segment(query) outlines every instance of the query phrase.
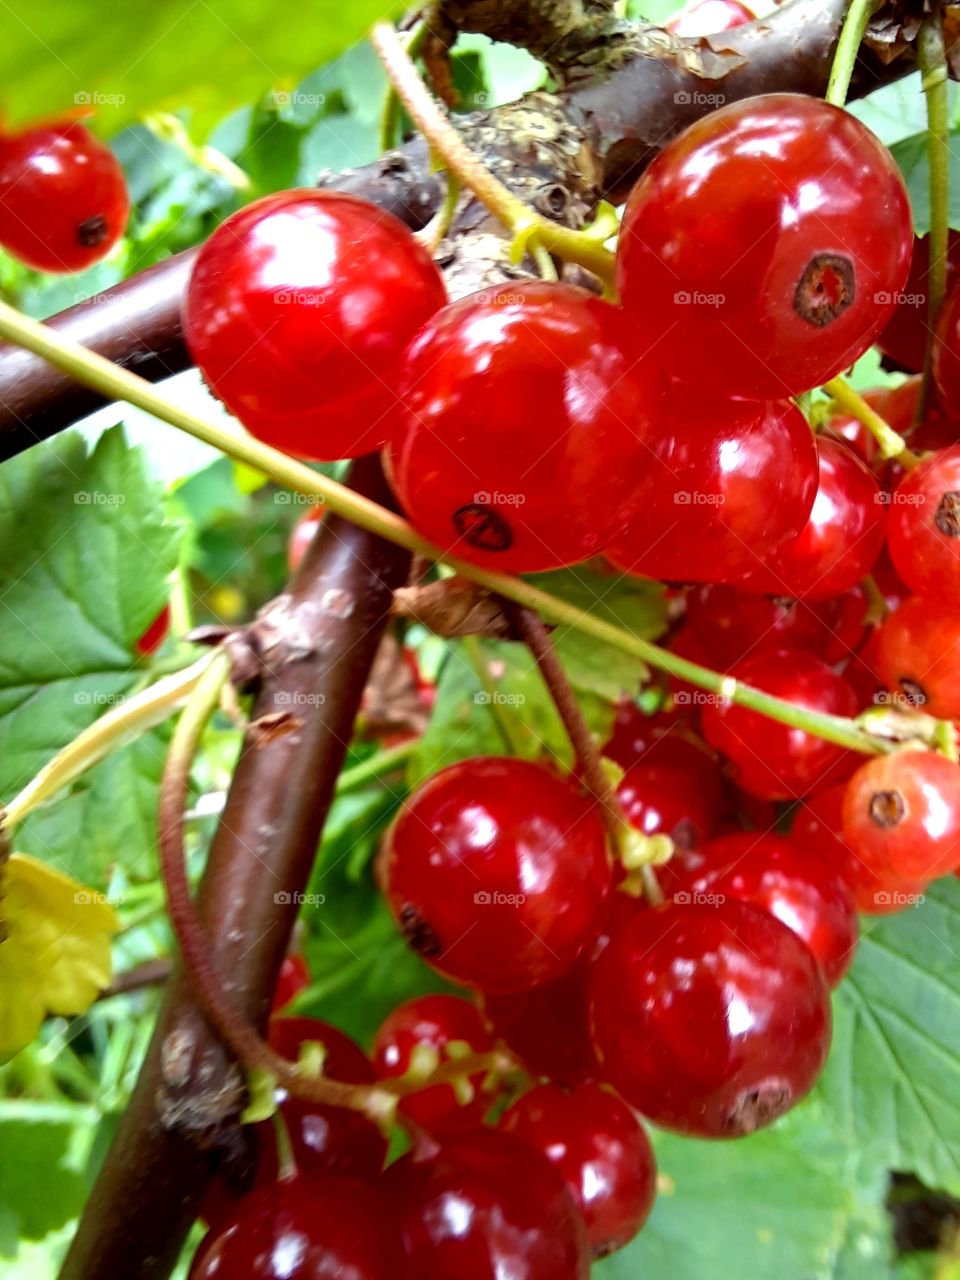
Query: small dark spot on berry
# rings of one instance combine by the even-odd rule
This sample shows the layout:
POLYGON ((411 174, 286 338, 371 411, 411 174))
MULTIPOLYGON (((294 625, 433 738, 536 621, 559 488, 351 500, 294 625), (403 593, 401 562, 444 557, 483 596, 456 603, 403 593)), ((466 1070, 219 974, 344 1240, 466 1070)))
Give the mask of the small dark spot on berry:
POLYGON ((511 527, 507 520, 497 512, 482 503, 472 503, 460 507, 453 513, 452 520, 457 531, 466 542, 474 547, 485 551, 500 552, 508 550, 513 544, 513 535, 511 527))
POLYGON ((770 1124, 789 1109, 793 1101, 792 1092, 786 1085, 778 1082, 769 1082, 740 1094, 724 1118, 725 1127, 730 1136, 744 1136, 770 1124))
POLYGON ((889 828, 898 824, 904 816, 905 810, 903 799, 899 792, 893 791, 883 791, 872 794, 869 805, 869 816, 874 823, 883 828, 889 828))
POLYGON ((77 226, 76 237, 79 244, 85 247, 95 247, 101 244, 107 239, 109 230, 106 216, 99 214, 86 219, 77 226))
POLYGON ((938 530, 946 536, 953 538, 960 536, 960 491, 946 491, 941 498, 934 519, 938 530))
POLYGON ((695 824, 689 819, 681 819, 675 826, 671 833, 671 838, 676 848, 682 851, 690 851, 696 848, 698 843, 698 832, 695 824))
POLYGON ((928 697, 924 688, 919 682, 902 676, 899 681, 900 688, 907 702, 913 706, 922 706, 927 703, 928 697))
POLYGON ((443 948, 438 936, 432 927, 423 917, 417 908, 408 904, 400 910, 400 926, 407 943, 412 949, 425 958, 435 958, 442 953, 443 948))
POLYGON ((800 317, 817 327, 824 327, 837 319, 854 301, 856 292, 854 264, 844 255, 833 253, 821 253, 814 256, 807 265, 797 284, 794 297, 794 308, 800 317))

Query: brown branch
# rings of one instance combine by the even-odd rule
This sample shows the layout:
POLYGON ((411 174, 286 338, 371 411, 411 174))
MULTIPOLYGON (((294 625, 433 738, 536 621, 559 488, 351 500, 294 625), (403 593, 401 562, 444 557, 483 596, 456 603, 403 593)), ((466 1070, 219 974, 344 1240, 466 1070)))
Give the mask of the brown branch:
POLYGON ((116 975, 108 988, 100 993, 98 1000, 104 1000, 138 991, 151 986, 161 985, 167 982, 173 973, 173 962, 170 957, 162 956, 144 962, 116 975))
MULTIPOLYGON (((265 673, 254 709, 253 721, 284 713, 283 731, 265 735, 250 727, 202 881, 197 907, 211 934, 215 963, 227 979, 231 996, 257 1026, 265 1026, 273 988, 297 915, 296 894, 305 888, 368 672, 387 619, 392 590, 406 581, 408 554, 339 519, 327 517, 286 594, 268 609, 259 632, 269 637, 264 648, 265 673)), ((235 1121, 244 1098, 240 1077, 201 1015, 181 973, 171 984, 140 1079, 88 1202, 61 1273, 61 1280, 99 1280, 110 1275, 132 1280, 163 1280, 171 1271, 218 1159, 239 1142, 235 1121)), ((381 502, 387 497, 378 463, 370 458, 354 465, 350 480, 358 490, 381 502)))

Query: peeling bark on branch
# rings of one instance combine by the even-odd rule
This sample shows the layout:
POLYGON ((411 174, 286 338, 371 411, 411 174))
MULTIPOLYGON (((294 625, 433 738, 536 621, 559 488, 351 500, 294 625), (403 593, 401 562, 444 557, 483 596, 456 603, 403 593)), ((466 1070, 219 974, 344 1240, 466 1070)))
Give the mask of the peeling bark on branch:
MULTIPOLYGON (((326 519, 288 590, 267 612, 266 629, 274 634, 264 651, 265 671, 253 714, 254 722, 279 712, 288 714, 287 732, 264 736, 250 727, 200 888, 199 909, 210 930, 212 948, 230 994, 261 1028, 265 1026, 273 986, 299 911, 296 894, 305 888, 365 683, 388 617, 393 590, 406 580, 409 554, 337 518, 326 519)), ((61 1274, 61 1280, 160 1280, 168 1275, 182 1247, 219 1152, 241 1146, 235 1122, 244 1096, 242 1079, 198 1011, 182 973, 172 981, 140 1079, 86 1207, 61 1274)), ((370 458, 354 465, 350 478, 355 488, 378 501, 389 500, 378 462, 370 458)))

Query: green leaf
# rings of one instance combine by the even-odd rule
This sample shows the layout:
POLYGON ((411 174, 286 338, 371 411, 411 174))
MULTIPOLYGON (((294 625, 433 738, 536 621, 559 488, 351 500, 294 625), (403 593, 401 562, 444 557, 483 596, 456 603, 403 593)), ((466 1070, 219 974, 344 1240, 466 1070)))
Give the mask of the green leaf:
MULTIPOLYGON (((594 617, 617 626, 645 639, 654 639, 666 629, 667 605, 663 588, 658 584, 580 566, 537 576, 531 579, 536 586, 577 606, 594 617)), ((572 685, 580 692, 596 694, 612 703, 635 693, 648 673, 643 661, 570 627, 558 627, 551 633, 554 644, 572 685)))
POLYGON ((55 802, 31 812, 18 830, 18 844, 44 859, 53 859, 75 877, 101 890, 109 884, 114 866, 121 866, 128 879, 141 882, 157 875, 156 844, 157 800, 170 730, 165 725, 118 749, 76 781, 70 790, 55 802))
POLYGON ((266 6, 259 0, 156 0, 150 5, 113 6, 106 21, 102 6, 92 0, 47 0, 42 4, 11 0, 4 13, 4 37, 0 45, 0 68, 4 113, 15 120, 48 115, 88 102, 96 109, 101 123, 109 132, 149 110, 193 108, 197 122, 208 125, 232 106, 257 99, 272 86, 291 87, 312 68, 335 57, 364 34, 374 22, 404 8, 377 0, 354 0, 350 4, 328 5, 315 14, 297 7, 266 6))
POLYGON ((879 1167, 912 1172, 926 1185, 956 1194, 960 1191, 960 882, 952 876, 929 887, 923 904, 894 916, 864 919, 858 956, 835 998, 836 1020, 833 1050, 819 1090, 830 1112, 837 1133, 879 1167))
POLYGON ((75 1217, 82 1205, 87 1190, 84 1170, 89 1142, 96 1116, 90 1108, 69 1104, 2 1100, 0 1104, 0 1149, 3 1153, 0 1169, 0 1252, 11 1255, 5 1245, 17 1236, 32 1240, 39 1240, 75 1217))
POLYGON ((661 1133, 655 1139, 661 1187, 650 1219, 633 1243, 593 1269, 596 1280, 634 1280, 645 1276, 685 1280, 768 1280, 773 1276, 801 1280, 880 1280, 889 1275, 890 1234, 883 1215, 884 1171, 861 1176, 845 1150, 831 1143, 813 1107, 805 1106, 771 1130, 734 1142, 700 1142, 661 1133))
MULTIPOLYGON (((72 433, 6 462, 0 471, 0 543, 5 549, 0 571, 0 798, 7 800, 82 729, 128 695, 144 672, 134 653, 134 644, 167 601, 169 576, 176 564, 179 527, 164 518, 161 491, 146 479, 142 454, 128 447, 119 428, 107 432, 89 455, 84 440, 72 433)), ((77 829, 60 824, 61 836, 50 844, 47 837, 24 849, 95 882, 80 860, 77 829)), ((99 785, 100 817, 95 824, 108 840, 117 809, 133 801, 111 792, 112 785, 129 785, 131 774, 116 773, 99 785)), ((113 838, 112 857, 124 852, 113 838)), ((97 784, 85 779, 83 786, 92 790, 97 784)))

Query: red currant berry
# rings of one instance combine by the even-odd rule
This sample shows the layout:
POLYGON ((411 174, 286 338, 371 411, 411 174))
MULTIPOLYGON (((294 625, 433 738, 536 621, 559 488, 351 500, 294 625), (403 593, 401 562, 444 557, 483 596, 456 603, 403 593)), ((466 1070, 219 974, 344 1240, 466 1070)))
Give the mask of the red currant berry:
POLYGON ((692 786, 690 777, 678 769, 641 762, 627 770, 619 785, 617 794, 627 818, 636 829, 648 835, 666 834, 678 849, 689 850, 699 847, 712 833, 720 817, 719 804, 712 806, 705 795, 692 786))
POLYGON ((954 285, 941 310, 934 337, 933 363, 934 377, 944 405, 950 416, 955 419, 957 415, 955 407, 960 401, 960 285, 954 285))
MULTIPOLYGON (((360 1112, 289 1097, 281 1104, 280 1111, 287 1125, 294 1159, 301 1172, 310 1173, 316 1170, 371 1180, 381 1171, 388 1144, 379 1129, 360 1112)), ((323 1047, 323 1073, 330 1079, 347 1083, 374 1084, 377 1078, 373 1065, 358 1045, 337 1028, 319 1020, 302 1017, 273 1017, 270 1023, 269 1042, 276 1051, 289 1060, 297 1061, 302 1043, 315 1041, 323 1047)), ((276 1177, 276 1152, 273 1125, 266 1121, 256 1127, 262 1142, 267 1173, 276 1177)))
POLYGON ((757 574, 751 586, 809 600, 828 600, 854 588, 870 571, 883 546, 887 511, 878 482, 864 463, 843 444, 822 438, 817 441, 819 456, 819 479, 817 492, 808 521, 799 535, 781 546, 769 571, 757 574))
POLYGON ((960 719, 960 619, 955 612, 932 600, 921 597, 913 597, 903 602, 884 622, 877 632, 876 663, 884 686, 910 704, 939 719, 960 719))
POLYGON ((125 231, 130 205, 122 168, 113 153, 77 121, 64 121, 10 134, 0 133, 0 245, 30 267, 46 272, 69 273, 83 270, 107 255, 125 231))
POLYGON ((903 582, 914 591, 940 601, 960 603, 960 448, 951 448, 929 456, 907 474, 898 486, 889 510, 888 527, 888 545, 892 561, 903 582))
POLYGON ((522 283, 469 297, 444 309, 420 334, 410 350, 401 387, 405 405, 404 421, 388 454, 390 477, 402 506, 419 531, 441 547, 472 561, 512 572, 539 570, 569 564, 599 553, 622 530, 636 500, 637 476, 646 469, 652 414, 659 411, 660 378, 626 359, 619 346, 619 312, 582 290, 559 284, 522 283))
POLYGON ((736 1137, 772 1123, 811 1089, 826 1059, 832 1030, 829 991, 819 964, 805 943, 772 915, 749 904, 731 900, 719 906, 679 905, 636 912, 618 927, 594 965, 592 987, 593 1034, 606 1077, 629 1103, 659 1126, 704 1137, 736 1137))
MULTIPOLYGON (((280 1103, 279 1114, 286 1128, 295 1165, 305 1177, 329 1173, 371 1181, 382 1171, 388 1143, 378 1128, 358 1111, 288 1097, 280 1103)), ((297 1062, 302 1044, 309 1041, 322 1046, 324 1074, 333 1081, 368 1085, 376 1082, 375 1068, 357 1044, 332 1025, 311 1018, 278 1016, 270 1019, 269 1044, 290 1061, 297 1062)), ((239 1198, 254 1190, 272 1186, 281 1174, 274 1123, 267 1121, 252 1126, 253 1160, 246 1183, 237 1186, 228 1176, 215 1179, 205 1196, 200 1216, 211 1226, 218 1226, 232 1217, 239 1198)))
POLYGON ((597 807, 565 779, 529 761, 490 757, 463 761, 438 772, 407 799, 386 838, 383 863, 386 896, 392 913, 411 947, 439 971, 460 982, 498 993, 521 990, 564 974, 598 932, 612 881, 604 829, 597 807))
MULTIPOLYGON (((928 289, 930 258, 929 236, 915 238, 909 273, 889 322, 876 341, 881 351, 901 368, 913 373, 919 373, 923 370, 929 333, 928 310, 928 289)), ((950 229, 947 260, 947 279, 949 288, 955 282, 960 261, 960 233, 950 229)))
POLYGON ((399 406, 396 391, 401 364, 410 339, 446 300, 442 278, 429 256, 399 220, 372 205, 340 193, 300 190, 266 196, 229 217, 201 248, 191 275, 184 306, 184 333, 190 352, 212 390, 254 435, 268 444, 307 458, 331 460, 368 453, 384 444, 399 406))
POLYGON ((829 663, 848 658, 865 636, 866 593, 858 586, 832 600, 812 602, 754 595, 723 584, 711 584, 688 592, 686 607, 687 623, 712 659, 712 664, 726 670, 756 654, 776 649, 801 649, 814 653, 829 663))
MULTIPOLYGON (((452 1043, 463 1045, 470 1054, 486 1053, 493 1048, 493 1043, 476 1008, 464 998, 441 994, 417 997, 399 1006, 390 1013, 375 1034, 372 1051, 374 1064, 381 1078, 403 1077, 410 1071, 415 1051, 421 1047, 434 1052, 438 1065, 448 1060, 447 1047, 452 1043)), ((473 1099, 463 1103, 452 1085, 446 1084, 435 1085, 408 1096, 400 1102, 399 1109, 408 1118, 431 1133, 446 1133, 473 1128, 481 1123, 492 1102, 490 1094, 482 1092, 483 1073, 471 1077, 473 1099)))
MULTIPOLYGON (((795 727, 773 721, 759 713, 725 702, 707 707, 702 721, 707 741, 729 759, 737 786, 759 797, 774 800, 796 799, 824 784, 844 757, 844 749, 795 727)), ((849 684, 823 661, 803 651, 778 651, 756 655, 731 672, 741 684, 752 686, 809 710, 841 716, 852 716, 856 710, 856 698, 849 684)))
POLYGON ((799 535, 809 517, 817 485, 817 455, 814 440, 802 415, 790 402, 704 401, 675 393, 663 410, 662 427, 636 481, 639 504, 625 532, 605 551, 609 560, 620 570, 662 581, 737 581, 764 567, 781 544, 799 535))
POLYGON ((797 807, 789 837, 805 851, 811 850, 841 872, 850 887, 858 911, 875 916, 902 910, 908 902, 914 902, 924 887, 919 881, 909 882, 887 876, 882 879, 854 854, 842 836, 842 810, 847 784, 841 783, 824 789, 807 798, 797 807))
POLYGON ((502 1116, 499 1126, 541 1152, 561 1172, 583 1215, 593 1256, 603 1258, 631 1241, 649 1216, 656 1195, 656 1165, 653 1150, 644 1128, 621 1099, 597 1085, 586 1082, 568 1092, 555 1085, 539 1085, 522 1096, 502 1116))
POLYGON ((306 961, 301 955, 293 953, 286 956, 282 963, 275 990, 272 1011, 276 1013, 292 1002, 310 983, 310 974, 306 961))
POLYGON ((691 782, 711 808, 720 806, 724 793, 723 779, 716 761, 706 745, 678 716, 677 710, 663 711, 654 716, 647 716, 634 703, 624 702, 618 705, 611 737, 603 749, 603 754, 626 770, 641 762, 681 771, 691 776, 691 782))
POLYGON ((675 36, 687 38, 713 35, 730 30, 755 20, 755 14, 738 0, 697 0, 665 23, 665 29, 675 36))
POLYGON ((295 523, 289 537, 287 547, 287 565, 290 573, 294 573, 302 561, 308 548, 319 530, 325 514, 325 509, 320 505, 310 507, 295 523))
POLYGON ((720 397, 727 393, 761 399, 791 395, 822 385, 865 352, 889 319, 908 272, 913 242, 911 213, 905 185, 892 155, 864 125, 846 112, 814 98, 790 94, 771 94, 732 103, 698 120, 660 153, 630 192, 617 255, 620 292, 638 351, 650 351, 673 374, 720 397))
POLYGON ((830 985, 835 987, 851 965, 857 944, 858 930, 855 903, 842 866, 837 866, 814 849, 803 848, 796 842, 770 834, 736 833, 710 842, 701 850, 702 865, 679 892, 700 901, 703 895, 714 895, 722 901, 728 897, 746 901, 771 913, 806 942, 820 963, 830 985))
POLYGON ((150 656, 158 650, 169 632, 170 620, 169 606, 164 606, 153 621, 136 642, 135 646, 137 653, 143 656, 150 656))
POLYGON ((844 839, 854 853, 880 880, 927 882, 960 868, 960 767, 944 757, 928 751, 907 749, 871 759, 860 767, 848 783, 843 805, 842 825, 844 839))
POLYGON ((404 1256, 399 1231, 379 1190, 353 1179, 313 1173, 269 1183, 237 1201, 231 1214, 216 1224, 202 1241, 189 1272, 189 1280, 296 1280, 320 1280, 325 1276, 353 1280, 397 1280, 404 1272, 404 1256))
POLYGON ((493 1035, 503 1042, 512 1054, 531 1075, 571 1084, 587 1079, 596 1074, 596 1059, 589 1031, 588 1014, 589 963, 584 957, 565 976, 522 992, 502 995, 483 994, 482 1011, 493 1035))
POLYGON ((499 1131, 481 1129, 445 1140, 436 1151, 404 1156, 388 1170, 384 1178, 390 1202, 398 1215, 413 1280, 531 1280, 588 1280, 590 1253, 583 1219, 562 1176, 542 1154, 512 1135, 499 1131))

